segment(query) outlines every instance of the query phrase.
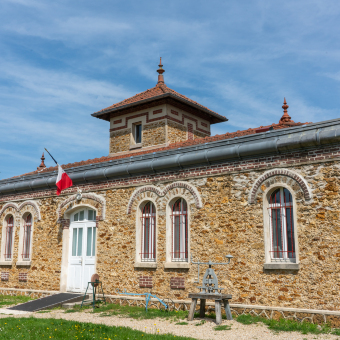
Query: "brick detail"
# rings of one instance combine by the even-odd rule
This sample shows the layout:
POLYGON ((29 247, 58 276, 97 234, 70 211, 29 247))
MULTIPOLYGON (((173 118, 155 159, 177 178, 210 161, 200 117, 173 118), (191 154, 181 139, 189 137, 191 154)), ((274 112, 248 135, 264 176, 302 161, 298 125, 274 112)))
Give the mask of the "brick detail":
POLYGON ((170 280, 170 288, 173 289, 185 289, 185 278, 183 277, 171 277, 170 280))
POLYGON ((70 219, 59 219, 59 221, 62 227, 62 229, 69 229, 70 225, 70 219))
POLYGON ((1 272, 1 281, 9 281, 9 272, 1 272))
POLYGON ((150 276, 140 276, 139 279, 139 287, 142 288, 152 288, 153 286, 152 281, 152 277, 150 276))
POLYGON ((117 119, 119 120, 116 120, 112 123, 114 124, 118 124, 122 123, 122 119, 117 119))
POLYGON ((208 126, 206 123, 202 122, 201 121, 201 125, 205 127, 209 127, 208 126))
POLYGON ((153 115, 154 114, 162 113, 162 109, 158 109, 158 110, 153 111, 153 115))
POLYGON ((176 111, 171 109, 171 113, 178 116, 180 114, 176 111))
POLYGON ((196 127, 195 130, 199 131, 205 134, 210 136, 210 132, 205 130, 198 127, 198 120, 183 113, 182 115, 182 119, 181 120, 170 116, 169 115, 165 115, 161 117, 151 118, 149 116, 149 112, 143 112, 145 113, 140 113, 135 115, 129 116, 125 118, 125 123, 123 126, 111 128, 110 131, 111 132, 117 131, 128 128, 128 121, 132 119, 144 116, 146 116, 146 122, 147 124, 153 122, 165 119, 168 119, 181 124, 184 125, 185 118, 186 119, 193 121, 196 127))
POLYGON ((192 140, 194 139, 193 130, 193 125, 190 123, 188 123, 188 140, 192 140))
POLYGON ((274 169, 269 171, 268 171, 259 177, 253 185, 253 186, 249 194, 248 202, 251 204, 255 203, 256 194, 259 188, 265 180, 266 180, 271 177, 281 175, 289 177, 293 179, 298 183, 302 190, 305 198, 307 200, 311 200, 312 198, 312 194, 309 187, 308 186, 307 182, 304 180, 302 176, 290 170, 286 169, 274 169))
POLYGON ((19 275, 19 281, 22 282, 27 282, 28 280, 28 276, 27 272, 20 272, 19 275))

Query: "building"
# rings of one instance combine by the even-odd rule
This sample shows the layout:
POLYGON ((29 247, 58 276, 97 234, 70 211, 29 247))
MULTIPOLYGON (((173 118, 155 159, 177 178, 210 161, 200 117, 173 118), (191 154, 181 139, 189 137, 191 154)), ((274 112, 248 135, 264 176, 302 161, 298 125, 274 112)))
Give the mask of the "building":
MULTIPOLYGON (((231 265, 216 267, 220 285, 233 295, 232 303, 248 307, 255 305, 273 311, 277 307, 298 313, 296 309, 340 311, 339 295, 340 255, 339 193, 340 119, 315 123, 294 123, 289 115, 286 100, 283 105, 284 113, 277 124, 210 137, 210 126, 228 119, 167 87, 164 82, 162 65, 158 67, 158 82, 155 87, 93 114, 97 118, 110 122, 109 156, 63 165, 75 185, 56 196, 56 167, 46 168, 44 162, 32 173, 0 181, 1 292, 19 293, 23 291, 83 291, 94 272, 99 274, 107 294, 115 295, 116 289, 126 288, 130 292, 150 291, 161 297, 181 301, 186 299, 189 292, 197 291, 197 266, 190 263, 192 259, 223 261, 225 254, 234 256, 231 265)), ((328 317, 338 320, 339 314, 334 313, 328 317)))

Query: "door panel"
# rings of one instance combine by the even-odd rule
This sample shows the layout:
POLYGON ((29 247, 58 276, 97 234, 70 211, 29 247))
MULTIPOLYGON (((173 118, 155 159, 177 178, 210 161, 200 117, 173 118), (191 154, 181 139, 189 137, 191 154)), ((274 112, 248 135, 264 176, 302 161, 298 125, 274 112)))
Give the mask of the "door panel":
POLYGON ((71 222, 70 243, 68 277, 68 290, 75 291, 85 291, 87 285, 95 271, 95 254, 96 232, 96 227, 95 222, 73 222, 72 224, 71 222))

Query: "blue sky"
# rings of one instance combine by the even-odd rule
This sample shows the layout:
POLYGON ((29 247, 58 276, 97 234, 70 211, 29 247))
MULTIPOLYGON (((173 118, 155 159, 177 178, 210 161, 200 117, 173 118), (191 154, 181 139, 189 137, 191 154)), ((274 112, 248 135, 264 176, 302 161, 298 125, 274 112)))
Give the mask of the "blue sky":
MULTIPOLYGON (((39 163, 44 147, 48 148, 61 164, 107 155, 109 144, 109 123, 94 118, 89 114, 154 86, 157 80, 156 71, 160 55, 163 59, 165 82, 170 87, 227 117, 230 121, 212 126, 214 135, 278 122, 282 114, 282 104, 284 95, 290 107, 288 112, 296 122, 316 122, 340 117, 339 83, 340 79, 340 1, 287 0, 283 1, 238 0, 218 1, 181 0, 157 1, 75 0, 71 1, 1 0, 0 8, 0 180, 35 170, 39 163)), ((46 166, 54 165, 52 160, 46 156, 46 166)))

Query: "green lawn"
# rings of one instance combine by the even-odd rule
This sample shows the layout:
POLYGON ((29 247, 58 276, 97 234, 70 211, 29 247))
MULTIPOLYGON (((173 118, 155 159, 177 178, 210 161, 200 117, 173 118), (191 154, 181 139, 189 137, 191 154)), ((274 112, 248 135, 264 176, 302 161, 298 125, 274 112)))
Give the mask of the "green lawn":
POLYGON ((8 318, 0 319, 0 339, 12 340, 13 339, 23 339, 27 340, 40 339, 74 339, 78 340, 85 339, 97 339, 110 340, 117 339, 121 340, 144 339, 149 340, 153 339, 160 340, 167 340, 176 338, 182 340, 194 340, 192 338, 176 336, 169 334, 158 334, 156 326, 152 334, 134 330, 129 328, 108 326, 96 324, 75 322, 58 319, 37 319, 32 317, 30 318, 8 318))
MULTIPOLYGON (((149 308, 147 313, 144 307, 130 306, 126 305, 122 306, 118 304, 108 304, 106 305, 102 305, 98 308, 95 308, 93 313, 99 314, 102 317, 115 316, 128 317, 138 319, 147 319, 164 318, 170 320, 176 321, 185 319, 188 315, 188 311, 167 311, 163 309, 159 310, 154 308, 149 308)), ((88 306, 81 308, 79 306, 75 306, 74 308, 66 310, 65 313, 79 312, 85 309, 92 309, 92 307, 88 306)))
POLYGON ((16 296, 4 295, 0 295, 0 308, 3 307, 11 305, 24 303, 29 301, 33 299, 27 296, 16 296))
POLYGON ((237 321, 243 324, 249 325, 250 324, 255 324, 261 322, 268 326, 268 328, 274 331, 295 331, 304 334, 312 333, 313 334, 329 334, 340 335, 340 329, 332 329, 329 325, 325 324, 321 326, 314 324, 306 322, 298 322, 293 320, 285 319, 281 319, 277 321, 272 319, 270 320, 266 318, 248 315, 241 315, 237 317, 237 321))

